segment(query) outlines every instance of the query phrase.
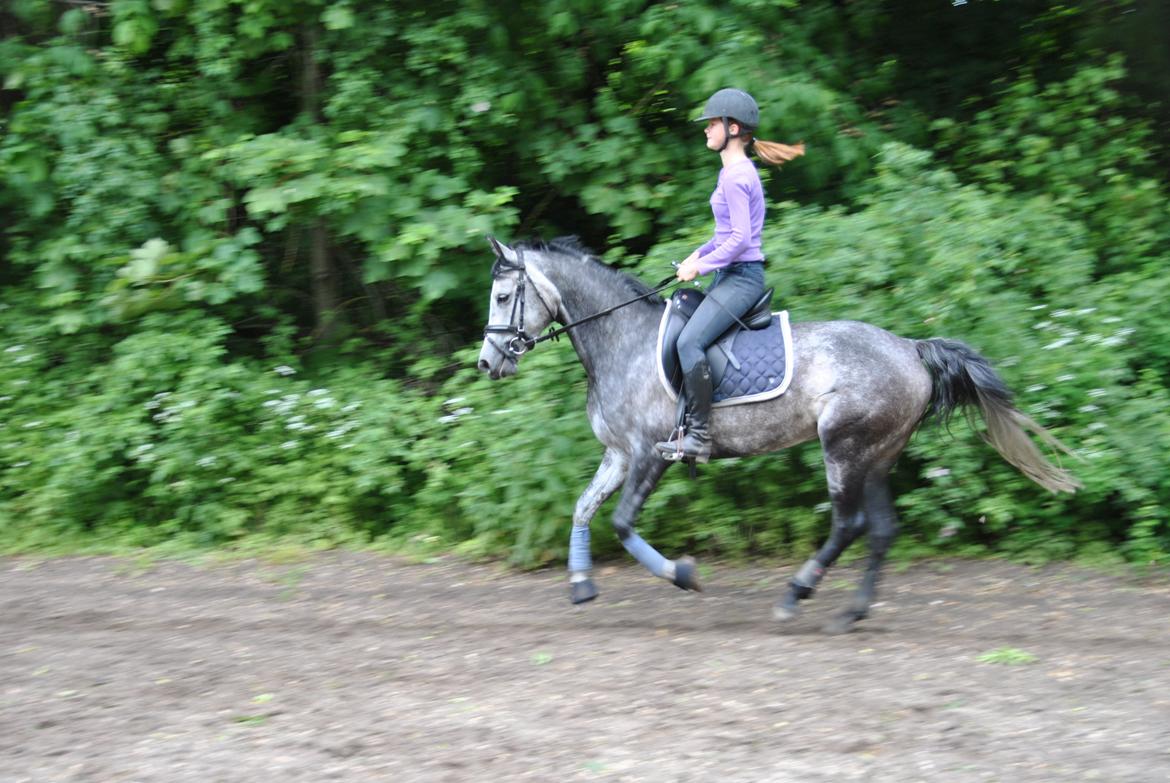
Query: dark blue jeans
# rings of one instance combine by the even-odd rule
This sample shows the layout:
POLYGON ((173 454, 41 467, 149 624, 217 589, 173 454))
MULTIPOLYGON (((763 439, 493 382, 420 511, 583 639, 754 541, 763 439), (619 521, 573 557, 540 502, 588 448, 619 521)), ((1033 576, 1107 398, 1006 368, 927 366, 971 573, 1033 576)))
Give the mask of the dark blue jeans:
POLYGON ((681 332, 677 342, 678 353, 683 372, 687 373, 705 358, 706 349, 757 301, 764 291, 764 274, 762 262, 739 262, 718 270, 705 298, 681 332))

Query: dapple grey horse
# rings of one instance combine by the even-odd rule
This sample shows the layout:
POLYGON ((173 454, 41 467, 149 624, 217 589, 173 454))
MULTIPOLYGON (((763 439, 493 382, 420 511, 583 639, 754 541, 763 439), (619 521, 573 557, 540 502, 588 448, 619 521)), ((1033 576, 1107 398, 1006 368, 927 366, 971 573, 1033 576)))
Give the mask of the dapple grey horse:
MULTIPOLYGON (((818 437, 822 445, 832 511, 831 535, 817 553, 800 568, 772 612, 777 621, 791 619, 844 549, 864 531, 868 534, 870 556, 855 598, 825 629, 844 633, 867 614, 875 596, 880 570, 898 525, 887 474, 917 428, 928 417, 947 419, 961 405, 979 409, 987 426, 987 440, 1010 463, 1050 492, 1074 491, 1079 485, 1069 473, 1048 461, 1028 436, 1029 431, 1054 448, 1065 448, 1049 433, 1013 406, 1011 393, 984 358, 963 343, 944 339, 908 340, 861 321, 792 324, 795 377, 784 395, 767 401, 716 408, 712 413, 713 459, 769 453, 818 437)), ((570 597, 575 604, 590 600, 599 594, 590 574, 589 523, 601 505, 619 488, 623 489, 612 522, 625 548, 654 574, 690 591, 701 589, 692 558, 666 559, 634 532, 639 511, 669 465, 653 447, 675 426, 676 406, 661 383, 657 371, 656 342, 664 301, 642 282, 597 260, 571 238, 507 246, 489 237, 495 253, 489 319, 477 366, 494 380, 510 376, 542 330, 554 322, 570 326, 567 333, 588 377, 587 412, 594 434, 607 447, 599 469, 576 504, 570 538, 570 597)))

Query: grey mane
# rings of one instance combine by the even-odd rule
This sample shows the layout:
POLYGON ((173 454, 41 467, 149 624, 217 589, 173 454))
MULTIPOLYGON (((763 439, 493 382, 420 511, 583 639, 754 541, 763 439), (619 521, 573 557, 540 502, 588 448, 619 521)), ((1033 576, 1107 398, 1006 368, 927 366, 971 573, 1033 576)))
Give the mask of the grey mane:
POLYGON ((652 294, 653 288, 634 276, 621 270, 604 263, 575 236, 563 236, 546 241, 539 238, 515 243, 514 248, 566 257, 590 266, 590 274, 607 276, 629 291, 630 297, 645 296, 644 301, 660 309, 664 301, 660 295, 652 294))

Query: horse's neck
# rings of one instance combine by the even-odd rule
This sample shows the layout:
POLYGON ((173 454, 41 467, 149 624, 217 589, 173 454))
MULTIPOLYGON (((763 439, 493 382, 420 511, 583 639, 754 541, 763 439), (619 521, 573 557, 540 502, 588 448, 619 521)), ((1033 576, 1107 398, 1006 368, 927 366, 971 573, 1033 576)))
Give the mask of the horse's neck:
MULTIPOLYGON (((568 333, 575 349, 591 380, 597 383, 617 374, 623 376, 631 361, 640 353, 651 353, 655 342, 655 320, 649 308, 641 302, 634 302, 609 314, 572 328, 568 333)), ((621 282, 619 277, 600 269, 590 269, 590 263, 563 262, 548 265, 546 273, 557 287, 562 303, 562 314, 568 324, 633 299, 637 295, 621 282)))

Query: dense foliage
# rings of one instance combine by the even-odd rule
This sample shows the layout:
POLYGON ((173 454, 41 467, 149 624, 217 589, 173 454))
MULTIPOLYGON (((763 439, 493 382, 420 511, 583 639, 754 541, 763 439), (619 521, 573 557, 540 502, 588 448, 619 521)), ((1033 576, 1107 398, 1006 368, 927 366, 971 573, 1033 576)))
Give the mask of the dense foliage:
MULTIPOLYGON (((1160 4, 1075 2, 748 0, 684 3, 450 0, 443 3, 301 0, 12 0, 0 14, 0 548, 17 549, 76 544, 228 546, 252 536, 293 536, 325 546, 376 539, 537 564, 563 556, 573 504, 601 455, 583 414, 584 376, 567 342, 535 351, 508 383, 491 384, 472 369, 486 306, 490 253, 482 237, 576 234, 612 263, 654 281, 710 231, 707 199, 718 165, 689 119, 710 91, 732 83, 752 91, 763 106, 761 137, 808 144, 808 157, 767 175, 769 280, 796 319, 857 318, 910 337, 959 337, 993 359, 1027 411, 1071 446, 1082 493, 1053 498, 1016 473, 963 424, 919 434, 895 474, 908 549, 939 552, 1005 551, 1037 559, 1092 555, 1161 562, 1170 549, 1170 318, 1167 83, 1164 50, 1144 33, 1167 16, 1160 4)), ((828 514, 818 447, 812 444, 778 455, 713 466, 692 483, 679 470, 651 498, 641 526, 663 549, 802 556, 826 531, 828 514)), ((602 512, 596 543, 614 547, 602 512)))

